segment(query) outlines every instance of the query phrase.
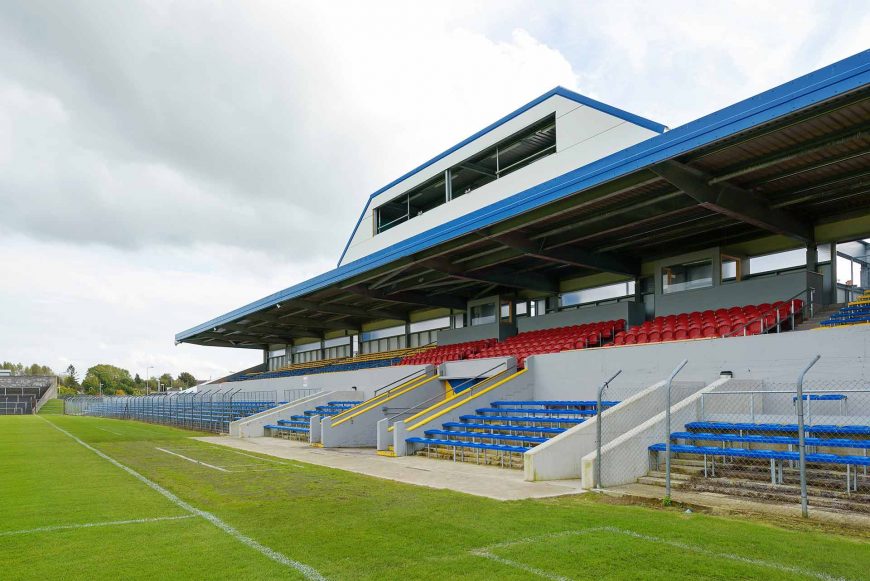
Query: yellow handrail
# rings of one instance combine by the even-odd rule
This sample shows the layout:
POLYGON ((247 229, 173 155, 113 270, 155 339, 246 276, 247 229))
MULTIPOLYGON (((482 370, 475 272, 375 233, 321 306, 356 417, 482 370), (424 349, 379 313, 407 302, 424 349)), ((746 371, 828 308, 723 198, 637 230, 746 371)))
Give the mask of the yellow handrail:
MULTIPOLYGON (((460 395, 455 393, 452 397, 448 397, 409 417, 404 420, 405 423, 411 422, 417 418, 428 413, 454 399, 460 395)), ((482 381, 468 389, 475 389, 500 377, 509 372, 505 370, 486 378, 482 381)))
MULTIPOLYGON (((488 387, 463 399, 444 409, 426 418, 407 428, 409 432, 433 420, 438 418, 454 409, 483 395, 521 375, 527 371, 526 367, 488 387)), ((459 398, 454 398, 452 401, 459 398)))
POLYGON ((377 401, 389 395, 392 391, 400 389, 407 385, 408 385, 421 379, 419 375, 413 378, 412 378, 401 384, 374 397, 364 401, 355 406, 331 417, 333 422, 347 415, 352 413, 360 406, 366 405, 377 401))
POLYGON ((341 413, 345 414, 357 410, 353 413, 343 418, 336 422, 334 416, 331 426, 335 427, 365 412, 375 408, 398 396, 409 392, 431 381, 439 378, 439 375, 419 377, 402 385, 407 385, 406 389, 395 388, 344 412, 341 413), (389 396, 384 399, 379 399, 383 396, 389 396), (362 407, 364 409, 357 409, 362 407))

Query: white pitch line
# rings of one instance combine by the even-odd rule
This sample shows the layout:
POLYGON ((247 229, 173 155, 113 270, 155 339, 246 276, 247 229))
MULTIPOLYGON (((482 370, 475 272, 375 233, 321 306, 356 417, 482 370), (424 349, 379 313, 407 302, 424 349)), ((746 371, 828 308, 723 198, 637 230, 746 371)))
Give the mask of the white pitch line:
POLYGON ((109 521, 77 524, 48 526, 29 529, 0 532, 0 537, 36 533, 60 531, 66 530, 87 528, 111 526, 149 523, 179 520, 194 518, 193 514, 176 516, 144 518, 116 521, 109 521))
POLYGON ((96 428, 106 432, 114 434, 119 436, 123 436, 123 434, 110 430, 107 429, 99 426, 95 426, 96 428))
POLYGON ((91 446, 79 438, 48 420, 43 416, 38 416, 54 428, 105 460, 131 475, 175 504, 190 513, 201 517, 217 527, 243 544, 257 551, 267 557, 281 564, 296 570, 309 579, 319 581, 325 581, 326 578, 315 569, 303 563, 293 560, 245 535, 210 512, 199 509, 184 501, 168 490, 99 450, 91 446))
POLYGON ((230 472, 230 471, 222 467, 217 466, 200 461, 177 453, 160 447, 155 447, 155 449, 171 455, 175 456, 193 463, 224 472, 230 472))
POLYGON ((230 448, 222 447, 223 450, 233 452, 240 455, 259 460, 271 462, 276 463, 282 465, 290 466, 300 468, 305 468, 304 465, 267 458, 264 458, 250 454, 234 449, 230 448))
POLYGON ((788 573, 797 574, 826 581, 848 581, 843 577, 836 577, 823 573, 799 567, 747 557, 731 553, 720 553, 685 543, 635 532, 630 530, 606 526, 570 531, 564 531, 499 543, 471 550, 472 555, 486 558, 521 569, 552 581, 560 581, 569 579, 555 574, 506 559, 492 553, 493 550, 570 536, 576 536, 598 532, 606 532, 624 535, 649 542, 653 542, 696 553, 705 556, 730 560, 756 566, 765 567, 788 573))

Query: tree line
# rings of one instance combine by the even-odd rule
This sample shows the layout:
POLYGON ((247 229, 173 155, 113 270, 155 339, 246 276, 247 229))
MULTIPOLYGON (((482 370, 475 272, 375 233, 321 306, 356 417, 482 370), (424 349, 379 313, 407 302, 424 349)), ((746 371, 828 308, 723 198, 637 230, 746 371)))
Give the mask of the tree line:
POLYGON ((80 381, 78 371, 71 363, 62 374, 55 373, 49 366, 36 364, 26 366, 20 363, 2 362, 0 369, 11 370, 13 375, 30 376, 58 376, 60 394, 65 395, 83 394, 92 395, 136 395, 171 389, 185 389, 198 385, 198 381, 190 372, 181 372, 175 377, 168 373, 164 373, 158 377, 144 379, 138 374, 132 375, 128 370, 109 364, 100 364, 90 367, 80 381))

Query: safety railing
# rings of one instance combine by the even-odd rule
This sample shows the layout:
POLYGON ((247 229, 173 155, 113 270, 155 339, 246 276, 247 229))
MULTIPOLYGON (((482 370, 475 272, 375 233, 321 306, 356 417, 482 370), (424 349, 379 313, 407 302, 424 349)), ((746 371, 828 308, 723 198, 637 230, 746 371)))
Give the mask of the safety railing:
MULTIPOLYGON (((759 334, 764 334, 776 328, 777 332, 782 331, 782 326, 785 321, 782 317, 780 306, 773 305, 745 323, 737 329, 722 336, 726 337, 745 336, 749 334, 748 330, 755 323, 759 323, 759 334), (774 320, 768 324, 770 316, 775 316, 774 320)), ((814 314, 814 301, 815 289, 810 286, 781 302, 789 305, 789 313, 787 319, 790 323, 789 330, 794 330, 796 326, 796 315, 800 314, 803 318, 812 318, 814 314), (800 313, 796 313, 796 301, 806 294, 806 299, 800 309, 800 313), (809 317, 803 317, 804 313, 809 313, 809 317)))
MULTIPOLYGON (((501 375, 507 372, 507 361, 503 361, 498 364, 484 371, 452 388, 453 393, 457 395, 461 393, 464 395, 469 395, 482 388, 492 380, 501 375), (505 370, 490 376, 488 375, 501 367, 505 367, 505 370), (466 389, 459 389, 469 385, 472 384, 466 389)), ((387 418, 389 426, 388 430, 392 431, 392 426, 399 417, 408 414, 413 414, 404 421, 416 419, 430 409, 436 401, 441 400, 440 404, 449 400, 446 394, 440 394, 430 398, 411 407, 401 409, 395 414, 387 418)))
POLYGON ((264 391, 244 392, 239 389, 217 389, 194 394, 175 393, 138 396, 74 396, 64 400, 64 413, 68 415, 83 415, 135 420, 168 425, 191 430, 221 433, 227 433, 232 421, 272 408, 278 403, 276 391, 264 391))

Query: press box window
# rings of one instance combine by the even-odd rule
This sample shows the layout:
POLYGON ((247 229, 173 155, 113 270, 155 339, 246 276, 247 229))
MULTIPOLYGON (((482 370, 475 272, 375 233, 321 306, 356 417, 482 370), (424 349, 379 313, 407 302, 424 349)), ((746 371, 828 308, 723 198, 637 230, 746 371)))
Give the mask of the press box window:
POLYGON ((494 323, 496 322, 495 311, 495 305, 491 303, 474 306, 471 307, 471 325, 474 326, 494 323))
POLYGON ((662 269, 662 294, 668 294, 689 290, 711 287, 713 285, 712 274, 712 261, 708 259, 681 264, 669 266, 662 269))

